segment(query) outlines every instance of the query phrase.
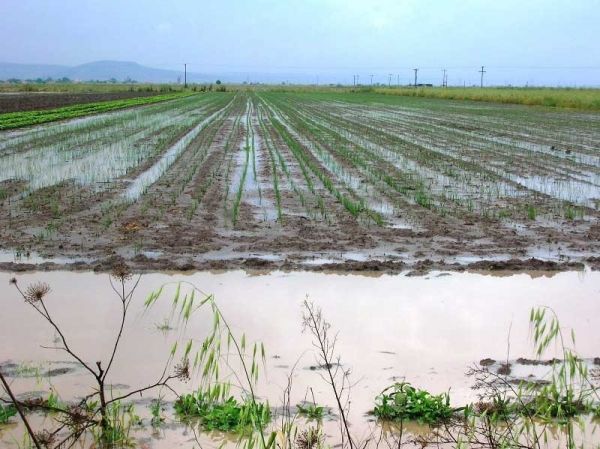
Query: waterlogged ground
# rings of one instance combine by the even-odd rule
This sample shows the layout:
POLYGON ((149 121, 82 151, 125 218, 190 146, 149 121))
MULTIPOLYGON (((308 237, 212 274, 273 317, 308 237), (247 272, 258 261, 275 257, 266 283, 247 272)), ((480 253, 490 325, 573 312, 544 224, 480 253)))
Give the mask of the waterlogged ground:
POLYGON ((14 131, 0 133, 0 264, 5 269, 35 270, 34 261, 49 262, 44 268, 108 269, 111 259, 124 258, 140 270, 227 268, 238 267, 301 268, 337 264, 340 269, 404 270, 457 269, 474 263, 481 267, 556 269, 571 261, 599 267, 600 237, 600 117, 598 113, 366 94, 303 94, 250 92, 201 94, 154 105, 14 131))
MULTIPOLYGON (((318 403, 332 407, 335 401, 323 380, 309 335, 301 333, 302 303, 307 297, 319 307, 338 335, 337 351, 344 369, 351 369, 351 429, 357 439, 381 432, 378 425, 369 414, 375 396, 390 383, 403 380, 436 393, 450 390, 453 406, 476 400, 472 379, 464 373, 485 358, 510 363, 511 372, 506 379, 539 379, 548 374, 549 366, 533 366, 518 358, 534 358, 528 322, 530 308, 543 305, 553 307, 565 328, 574 327, 579 353, 595 372, 594 358, 600 356, 598 321, 600 314, 600 272, 526 273, 433 273, 418 278, 401 275, 341 275, 305 272, 261 274, 237 271, 193 274, 149 274, 142 277, 126 327, 123 344, 110 379, 114 394, 144 383, 153 383, 162 370, 173 341, 191 336, 199 342, 212 327, 211 315, 200 308, 186 326, 160 330, 171 313, 170 302, 177 282, 191 283, 214 296, 237 336, 245 333, 249 342, 262 341, 266 348, 266 366, 261 371, 257 394, 270 402, 276 418, 289 375, 293 381, 291 406, 303 402, 310 386, 318 403), (149 293, 166 284, 163 295, 152 310, 145 312, 142 303, 149 293)), ((3 286, 0 361, 19 397, 35 397, 51 385, 63 401, 72 401, 89 392, 91 378, 65 358, 64 354, 41 346, 54 347, 56 337, 8 283, 11 273, 0 274, 3 286)), ((56 272, 18 274, 18 283, 23 287, 34 281, 46 281, 53 289, 46 299, 47 308, 61 325, 74 350, 84 353, 87 361, 105 360, 110 351, 110 344, 118 328, 120 303, 110 288, 108 274, 56 272)), ((158 392, 134 398, 137 412, 143 417, 144 426, 133 432, 141 448, 197 447, 192 430, 176 421, 168 402, 165 424, 155 431, 150 427, 148 405, 158 392)), ((17 448, 23 434, 23 427, 13 424, 0 428, 0 447, 17 448)), ((216 447, 235 438, 218 433, 198 433, 203 448, 216 447)), ((596 447, 600 441, 595 422, 587 422, 586 429, 580 437, 584 447, 596 447)), ((328 442, 333 446, 339 442, 337 414, 324 421, 328 442)), ((174 385, 180 392, 193 391, 199 381, 194 378, 187 383, 174 385)), ((408 425, 409 435, 427 434, 426 426, 408 425)), ((163 390, 164 399, 171 402, 174 397, 163 390)), ((37 426, 44 423, 40 416, 32 419, 37 426)))

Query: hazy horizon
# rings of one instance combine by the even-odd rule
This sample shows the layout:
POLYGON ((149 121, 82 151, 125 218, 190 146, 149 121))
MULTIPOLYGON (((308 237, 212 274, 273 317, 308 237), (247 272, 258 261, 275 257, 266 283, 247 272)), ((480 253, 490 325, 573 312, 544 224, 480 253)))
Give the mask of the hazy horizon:
POLYGON ((383 82, 406 84, 414 79, 413 68, 419 67, 419 83, 441 84, 442 68, 447 68, 449 85, 479 84, 479 66, 486 66, 485 84, 544 85, 600 85, 600 0, 558 1, 551 3, 535 0, 524 3, 510 0, 495 3, 475 0, 457 1, 378 0, 369 1, 339 0, 279 2, 272 0, 226 0, 216 4, 200 5, 191 0, 181 0, 169 3, 156 1, 145 2, 85 1, 4 0, 0 6, 0 40, 11 43, 0 51, 0 62, 77 65, 99 60, 133 61, 149 67, 177 70, 186 62, 191 73, 247 73, 248 81, 261 82, 260 74, 281 75, 281 81, 292 75, 307 83, 352 83, 355 74, 363 84, 383 82))

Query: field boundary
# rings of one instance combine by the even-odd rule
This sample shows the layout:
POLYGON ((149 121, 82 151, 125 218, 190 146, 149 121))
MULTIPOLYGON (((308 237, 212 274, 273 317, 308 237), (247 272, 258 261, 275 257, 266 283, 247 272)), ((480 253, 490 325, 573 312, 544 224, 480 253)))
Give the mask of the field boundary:
POLYGON ((272 87, 267 90, 278 92, 301 93, 336 93, 340 94, 349 93, 381 95, 391 97, 404 97, 427 98, 445 100, 484 102, 492 104, 499 104, 546 107, 553 109, 567 109, 589 111, 600 111, 600 88, 542 88, 508 87, 445 87, 382 87, 378 86, 368 87, 303 87, 297 86, 295 87, 272 87))

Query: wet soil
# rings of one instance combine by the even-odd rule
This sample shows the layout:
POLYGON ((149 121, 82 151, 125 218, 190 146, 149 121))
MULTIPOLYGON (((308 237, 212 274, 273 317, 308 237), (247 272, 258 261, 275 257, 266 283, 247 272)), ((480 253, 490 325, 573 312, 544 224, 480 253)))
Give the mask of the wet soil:
MULTIPOLYGON (((256 96, 238 95, 183 151, 164 174, 133 204, 122 200, 127 187, 161 156, 155 153, 126 174, 103 185, 78 185, 67 179, 51 187, 28 192, 25 180, 4 180, 0 185, 0 271, 54 270, 59 269, 108 271, 116 260, 125 260, 135 271, 229 269, 334 271, 425 274, 433 270, 492 270, 500 272, 581 270, 585 266, 600 269, 600 213, 594 208, 578 206, 581 214, 568 219, 564 216, 565 204, 553 197, 524 189, 518 190, 520 196, 497 198, 483 195, 474 199, 500 211, 510 203, 514 216, 500 218, 471 211, 457 200, 455 209, 438 209, 412 201, 413 190, 397 191, 382 185, 372 173, 390 173, 404 183, 406 175, 378 156, 367 169, 336 152, 340 145, 334 133, 306 135, 306 114, 296 116, 282 104, 275 104, 256 96), (342 199, 357 201, 376 198, 394 206, 379 225, 362 213, 351 213, 342 199), (529 218, 522 213, 526 204, 535 205, 540 216, 529 218), (249 141, 253 142, 244 183, 240 185, 249 141), (354 176, 350 182, 334 169, 339 166, 354 176), (328 153, 333 163, 324 162, 328 153)), ((302 106, 320 120, 330 117, 333 130, 357 129, 361 114, 365 121, 390 126, 378 135, 364 128, 369 141, 353 148, 356 152, 375 147, 375 140, 390 149, 405 137, 401 113, 374 108, 384 119, 370 119, 372 106, 346 110, 329 104, 323 113, 314 105, 302 106)), ((484 166, 491 157, 505 164, 506 149, 490 146, 489 154, 481 156, 484 166)), ((590 147, 581 143, 577 149, 580 160, 594 157, 590 147)), ((517 128, 521 116, 500 119, 517 128)), ((458 163, 454 170, 471 170, 473 163, 458 163)), ((524 156, 513 169, 528 169, 524 156)), ((535 136, 521 145, 535 146, 540 138, 535 136)), ((430 148, 409 148, 417 156, 430 148)), ((446 167, 449 158, 431 157, 446 167)), ((575 174, 575 162, 567 161, 565 166, 575 174)), ((483 135, 487 122, 476 127, 483 135)))

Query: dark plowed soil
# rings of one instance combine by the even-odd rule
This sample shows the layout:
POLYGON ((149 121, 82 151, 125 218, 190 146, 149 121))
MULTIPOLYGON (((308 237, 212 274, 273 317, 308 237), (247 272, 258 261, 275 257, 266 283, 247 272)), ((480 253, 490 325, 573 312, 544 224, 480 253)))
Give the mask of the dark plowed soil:
POLYGON ((159 94, 161 92, 111 92, 109 93, 4 93, 0 94, 0 114, 3 113, 50 109, 79 104, 116 100, 151 96, 159 94))

